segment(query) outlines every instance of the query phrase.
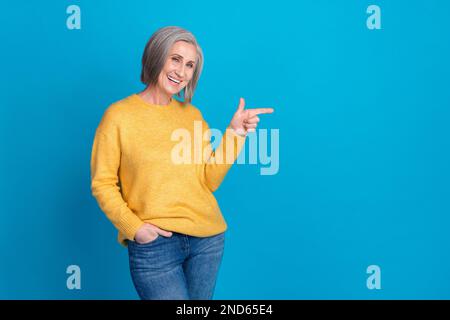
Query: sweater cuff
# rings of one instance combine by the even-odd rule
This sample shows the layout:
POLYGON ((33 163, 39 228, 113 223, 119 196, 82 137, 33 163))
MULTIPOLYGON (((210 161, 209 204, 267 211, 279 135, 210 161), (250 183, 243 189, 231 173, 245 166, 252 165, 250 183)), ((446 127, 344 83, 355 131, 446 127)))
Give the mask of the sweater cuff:
POLYGON ((130 214, 132 215, 127 216, 127 218, 122 220, 120 224, 120 230, 123 235, 129 240, 134 241, 134 238, 136 233, 139 229, 141 226, 145 224, 145 222, 143 221, 138 217, 134 214, 130 214))
POLYGON ((230 150, 227 149, 226 161, 229 163, 229 158, 233 158, 233 162, 230 163, 232 164, 236 160, 243 147, 244 144, 247 137, 247 133, 243 135, 238 134, 235 130, 230 127, 228 127, 226 131, 225 138, 226 142, 225 143, 226 146, 231 145, 235 146, 230 150), (228 154, 233 151, 233 154, 228 154))

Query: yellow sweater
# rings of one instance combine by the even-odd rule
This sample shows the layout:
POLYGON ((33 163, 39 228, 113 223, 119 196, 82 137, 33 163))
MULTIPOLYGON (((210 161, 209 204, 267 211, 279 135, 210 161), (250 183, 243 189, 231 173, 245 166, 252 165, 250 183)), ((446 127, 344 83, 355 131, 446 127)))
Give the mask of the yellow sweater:
POLYGON ((246 138, 238 135, 231 130, 226 130, 219 146, 213 151, 207 134, 208 126, 199 110, 191 104, 184 104, 174 99, 166 106, 149 104, 138 95, 133 94, 109 106, 105 112, 96 131, 92 149, 91 164, 91 190, 101 209, 118 230, 118 242, 126 247, 126 239, 133 240, 136 232, 146 221, 163 229, 200 237, 215 235, 226 230, 227 226, 213 193, 219 186, 243 147, 246 138), (182 141, 190 143, 192 149, 180 148, 182 141), (200 142, 200 150, 193 147, 200 142), (184 163, 180 163, 178 155, 184 159, 184 163), (186 139, 188 131, 191 139, 186 139), (200 139, 204 133, 206 138, 200 139), (199 153, 207 155, 202 157, 199 153))

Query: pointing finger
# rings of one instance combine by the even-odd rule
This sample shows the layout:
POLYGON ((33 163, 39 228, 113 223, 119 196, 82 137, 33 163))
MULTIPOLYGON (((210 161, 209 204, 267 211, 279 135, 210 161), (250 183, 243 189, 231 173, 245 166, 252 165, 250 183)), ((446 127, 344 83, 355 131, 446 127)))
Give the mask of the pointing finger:
POLYGON ((269 114, 274 112, 274 109, 272 108, 257 108, 255 109, 247 109, 249 113, 250 118, 251 117, 255 116, 259 114, 269 114))

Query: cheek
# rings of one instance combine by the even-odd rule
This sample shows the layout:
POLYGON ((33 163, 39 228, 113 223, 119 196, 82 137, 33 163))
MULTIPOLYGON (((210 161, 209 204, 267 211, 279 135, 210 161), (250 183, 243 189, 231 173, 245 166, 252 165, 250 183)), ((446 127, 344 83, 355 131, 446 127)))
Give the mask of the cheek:
POLYGON ((189 71, 188 69, 187 76, 188 80, 191 80, 193 76, 194 72, 193 68, 192 70, 191 68, 189 71))
POLYGON ((185 82, 185 85, 183 86, 188 86, 186 85, 190 83, 192 79, 193 73, 191 74, 189 74, 185 82))
POLYGON ((171 70, 173 70, 173 68, 170 62, 167 62, 163 67, 161 71, 161 75, 166 76, 166 74, 170 73, 171 70))
POLYGON ((173 70, 177 68, 176 62, 171 61, 167 63, 164 69, 167 71, 169 71, 173 70))
POLYGON ((159 77, 158 80, 158 81, 160 84, 164 83, 165 75, 166 74, 162 72, 159 77))

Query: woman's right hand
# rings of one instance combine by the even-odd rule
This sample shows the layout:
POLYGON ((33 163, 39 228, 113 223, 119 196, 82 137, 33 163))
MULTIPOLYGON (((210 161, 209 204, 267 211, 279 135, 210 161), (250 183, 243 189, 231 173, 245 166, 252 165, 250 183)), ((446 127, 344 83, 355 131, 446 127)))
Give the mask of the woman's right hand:
POLYGON ((171 237, 172 236, 172 232, 163 230, 154 225, 153 225, 149 223, 146 223, 140 227, 136 233, 135 236, 134 240, 139 244, 145 244, 149 243, 153 241, 160 235, 167 237, 171 237))

